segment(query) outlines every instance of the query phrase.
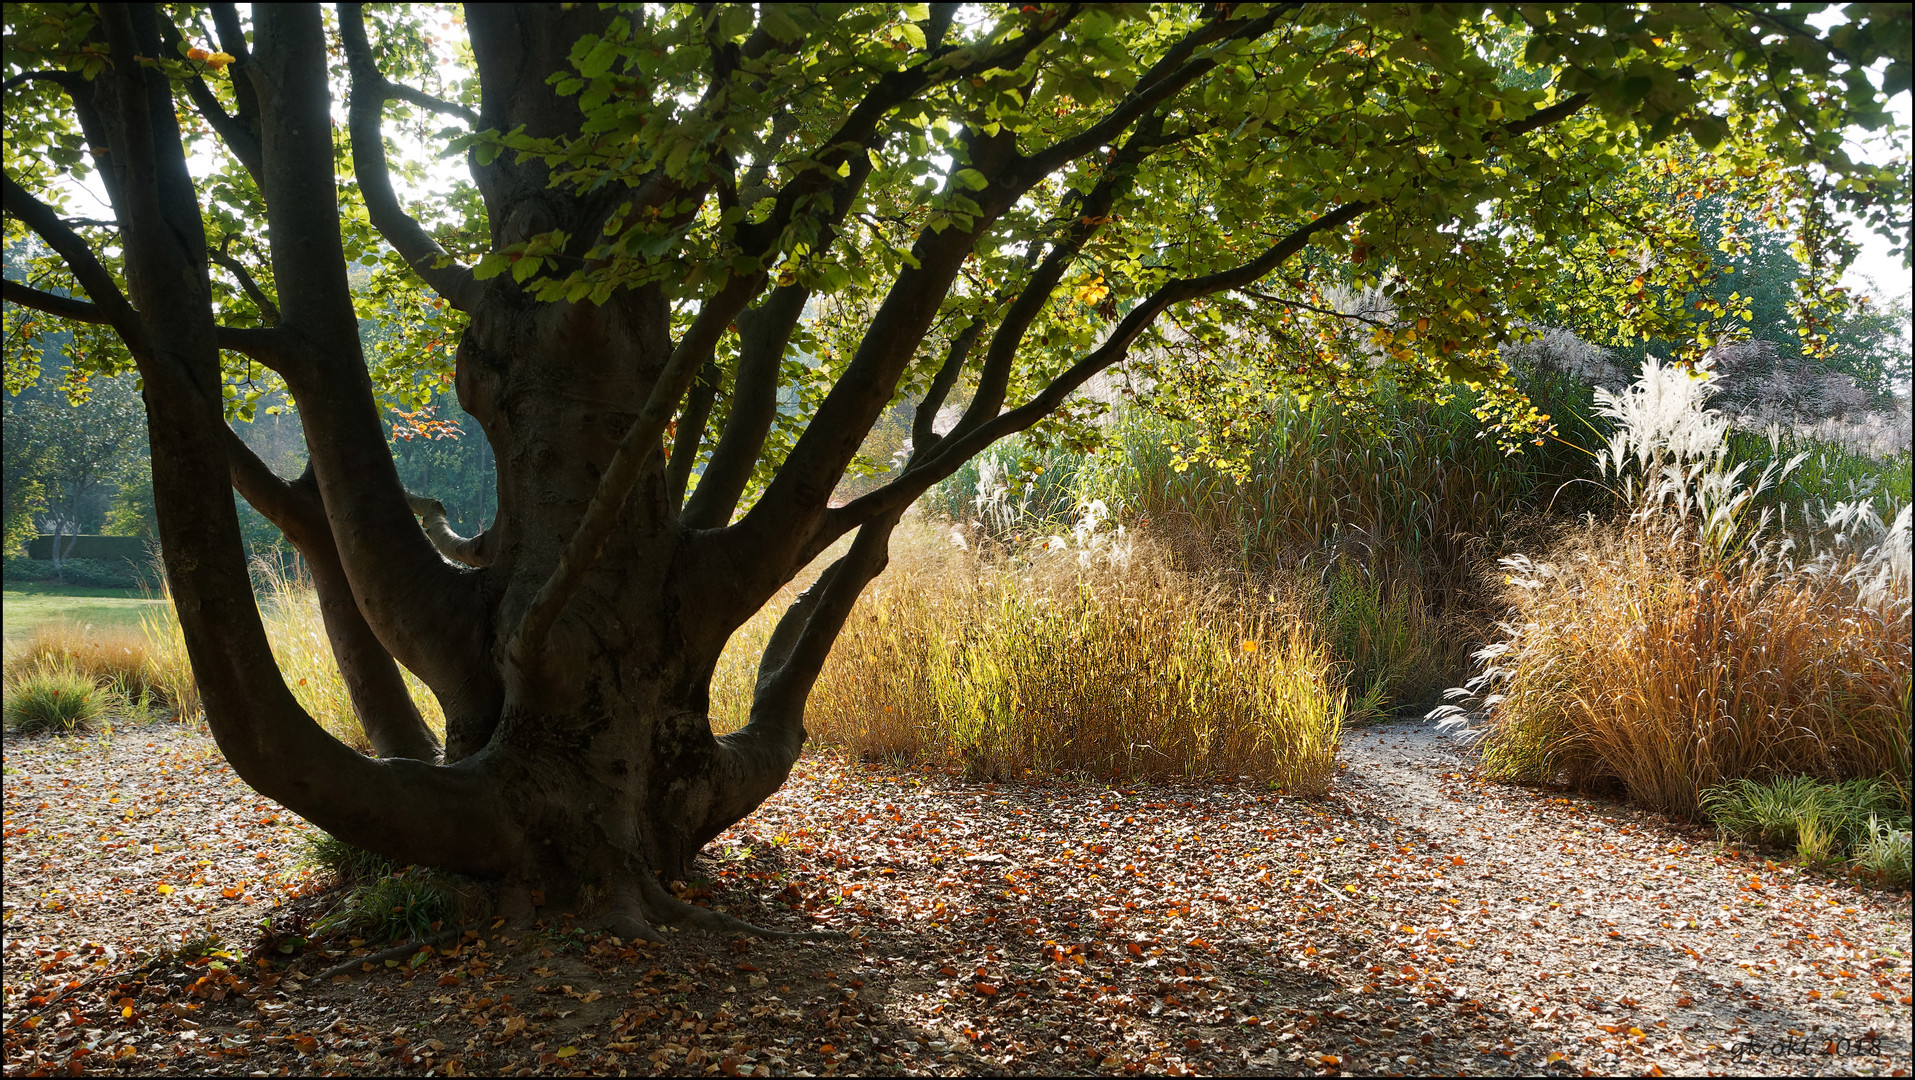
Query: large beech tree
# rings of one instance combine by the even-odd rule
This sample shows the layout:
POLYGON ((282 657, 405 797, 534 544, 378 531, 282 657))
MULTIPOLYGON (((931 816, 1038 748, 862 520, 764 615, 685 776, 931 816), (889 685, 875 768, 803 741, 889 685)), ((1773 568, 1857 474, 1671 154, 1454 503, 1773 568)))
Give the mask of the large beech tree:
MULTIPOLYGON (((1908 85, 1908 23, 1900 5, 1855 5, 1815 24, 1795 5, 1050 4, 475 6, 461 14, 399 5, 7 5, 6 229, 36 269, 4 298, 94 334, 90 365, 135 365, 143 382, 164 561, 212 732, 247 783, 353 845, 498 881, 508 913, 543 903, 596 906, 627 937, 677 923, 740 928, 662 888, 709 840, 778 789, 800 751, 807 694, 859 591, 885 567, 888 536, 914 498, 994 441, 1040 424, 1065 435, 1085 429, 1072 390, 1136 352, 1229 351, 1255 391, 1356 394, 1384 379, 1415 390, 1472 380, 1517 436, 1542 423, 1502 381, 1494 347, 1561 297, 1578 257, 1607 258, 1629 276, 1605 283, 1618 315, 1667 332, 1699 314, 1658 304, 1707 272, 1711 255, 1628 196, 1628 173, 1648 160, 1679 163, 1713 193, 1787 174, 1806 213, 1842 208, 1889 227, 1902 215, 1899 170, 1851 163, 1842 132, 1883 123, 1885 95, 1908 85), (332 645, 376 758, 347 749, 304 713, 277 673, 245 569, 233 491, 279 526, 309 561, 332 645), (497 516, 479 536, 455 535, 429 493, 403 490, 385 439, 383 405, 417 401, 448 382, 497 453, 497 516), (849 546, 784 613, 763 655, 748 726, 714 737, 707 684, 729 636, 805 566, 848 536, 849 546), (227 426, 274 379, 290 391, 311 452, 303 475, 275 476, 227 426), (908 462, 872 492, 837 506, 831 496, 876 420, 901 403, 915 412, 908 462), (1387 315, 1356 313, 1358 336, 1338 332, 1331 285, 1387 296, 1387 315), (407 696, 399 667, 415 672, 444 707, 443 743, 407 696)), ((1159 393, 1207 384, 1159 368, 1159 393)))

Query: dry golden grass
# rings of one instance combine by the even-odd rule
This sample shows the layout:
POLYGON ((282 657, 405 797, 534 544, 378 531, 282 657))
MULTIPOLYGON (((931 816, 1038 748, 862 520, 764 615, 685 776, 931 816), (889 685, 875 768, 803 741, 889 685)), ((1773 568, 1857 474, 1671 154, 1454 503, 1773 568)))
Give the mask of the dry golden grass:
MULTIPOLYGON (((155 659, 146 636, 141 631, 117 627, 75 626, 62 621, 40 625, 11 652, 4 668, 9 679, 16 679, 31 671, 56 667, 109 689, 131 704, 145 698, 151 706, 173 709, 180 708, 180 691, 155 659)), ((196 706, 196 695, 189 700, 196 706)))
MULTIPOLYGON (((57 622, 40 628, 7 660, 8 673, 48 660, 68 661, 79 671, 117 689, 129 703, 148 693, 152 704, 187 720, 199 713, 200 701, 180 626, 164 586, 159 597, 168 602, 142 618, 141 631, 71 627, 57 622)), ((302 706, 336 737, 362 751, 371 747, 354 714, 343 679, 334 660, 311 584, 262 568, 262 616, 281 674, 302 706)), ((443 733, 443 718, 434 696, 408 671, 404 676, 429 725, 443 733)))
MULTIPOLYGON (((1248 776, 1301 795, 1320 793, 1329 784, 1346 694, 1323 644, 1286 605, 1245 603, 1234 589, 1178 573, 1157 549, 1143 543, 1080 544, 1060 537, 1022 557, 983 558, 953 542, 948 531, 907 524, 893 545, 892 565, 860 599, 810 699, 806 725, 815 738, 870 758, 958 758, 973 775, 1005 777, 1059 772, 1142 779, 1200 776, 1248 776)), ((714 681, 714 715, 736 725, 748 707, 750 670, 776 613, 769 611, 740 633, 714 681)))
POLYGON ((1565 782, 1582 790, 1621 785, 1635 801, 1693 816, 1699 791, 1732 779, 1800 775, 1831 779, 1909 776, 1910 608, 1894 591, 1870 598, 1844 577, 1854 558, 1802 568, 1784 559, 1715 560, 1689 537, 1638 526, 1587 529, 1570 536, 1543 562, 1509 576, 1513 635, 1491 660, 1494 675, 1479 688, 1502 695, 1493 705, 1484 759, 1494 773, 1512 779, 1565 782))

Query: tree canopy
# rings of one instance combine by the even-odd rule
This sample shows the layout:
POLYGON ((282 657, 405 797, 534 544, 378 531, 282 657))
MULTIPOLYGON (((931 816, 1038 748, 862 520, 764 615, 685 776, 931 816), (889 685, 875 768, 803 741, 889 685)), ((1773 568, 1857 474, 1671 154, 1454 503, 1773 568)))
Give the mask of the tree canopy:
POLYGON ((1843 133, 1887 124, 1886 99, 1909 86, 1909 17, 1901 5, 1211 4, 472 6, 9 5, 6 239, 36 245, 5 299, 116 338, 85 361, 104 370, 138 366, 150 415, 160 532, 210 721, 243 777, 356 844, 515 882, 602 883, 628 931, 687 915, 654 881, 778 786, 803 742, 803 700, 858 590, 883 568, 888 533, 914 498, 995 440, 1032 427, 1070 437, 1087 419, 1072 393, 1115 363, 1156 358, 1152 392, 1230 410, 1247 394, 1360 395, 1384 380, 1414 391, 1471 381, 1513 438, 1546 424, 1506 380, 1496 349, 1564 304, 1607 303, 1629 331, 1708 345, 1722 311, 1693 301, 1718 255, 1668 199, 1760 200, 1807 225, 1803 318, 1840 303, 1838 211, 1907 243, 1905 168, 1853 161, 1843 133), (337 749, 276 685, 239 562, 228 482, 283 528, 309 558, 379 763, 337 749), (419 403, 450 385, 498 454, 498 512, 482 535, 457 536, 429 495, 399 485, 376 402, 419 403), (853 545, 788 612, 765 653, 751 725, 715 740, 702 716, 713 661, 733 631, 813 558, 853 532, 853 545), (277 478, 229 432, 277 379, 291 390, 312 457, 300 480, 277 478), (900 404, 914 416, 908 457, 896 477, 842 506, 830 497, 876 419, 900 404), (446 705, 444 746, 403 699, 393 659, 415 671, 446 705), (1231 355, 1229 379, 1186 378, 1195 363, 1231 355), (111 212, 96 217, 78 181, 102 190, 111 212), (1330 302, 1337 290, 1373 297, 1356 310, 1330 302))

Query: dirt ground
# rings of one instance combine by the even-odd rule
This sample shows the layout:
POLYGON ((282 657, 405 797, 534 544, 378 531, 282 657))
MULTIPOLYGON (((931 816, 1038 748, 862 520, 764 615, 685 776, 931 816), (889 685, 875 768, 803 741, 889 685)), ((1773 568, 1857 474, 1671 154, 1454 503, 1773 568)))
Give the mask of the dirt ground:
POLYGON ((845 940, 790 943, 674 933, 664 946, 627 945, 554 916, 534 928, 483 925, 460 941, 328 979, 315 977, 385 943, 333 939, 289 956, 262 945, 262 931, 295 932, 337 896, 298 864, 303 823, 238 783, 204 734, 163 724, 92 739, 6 739, 4 1012, 6 1073, 241 1074, 683 1073, 737 1075, 1092 1073, 1908 1074, 1910 1058, 1910 898, 1719 845, 1715 836, 1626 806, 1473 780, 1469 754, 1423 724, 1399 723, 1347 733, 1344 770, 1331 798, 1302 802, 1240 783, 1125 787, 1059 782, 1001 785, 810 755, 772 802, 713 844, 685 895, 770 927, 842 930, 845 940))

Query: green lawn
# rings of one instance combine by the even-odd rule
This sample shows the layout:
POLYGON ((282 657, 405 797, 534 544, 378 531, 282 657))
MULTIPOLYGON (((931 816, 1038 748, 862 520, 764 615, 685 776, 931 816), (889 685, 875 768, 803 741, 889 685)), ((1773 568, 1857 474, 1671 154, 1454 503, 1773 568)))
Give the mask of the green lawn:
POLYGON ((164 601, 146 598, 139 590, 76 587, 42 583, 7 583, 4 588, 4 640, 9 645, 30 635, 38 626, 62 620, 73 625, 138 629, 142 615, 154 609, 164 601))

